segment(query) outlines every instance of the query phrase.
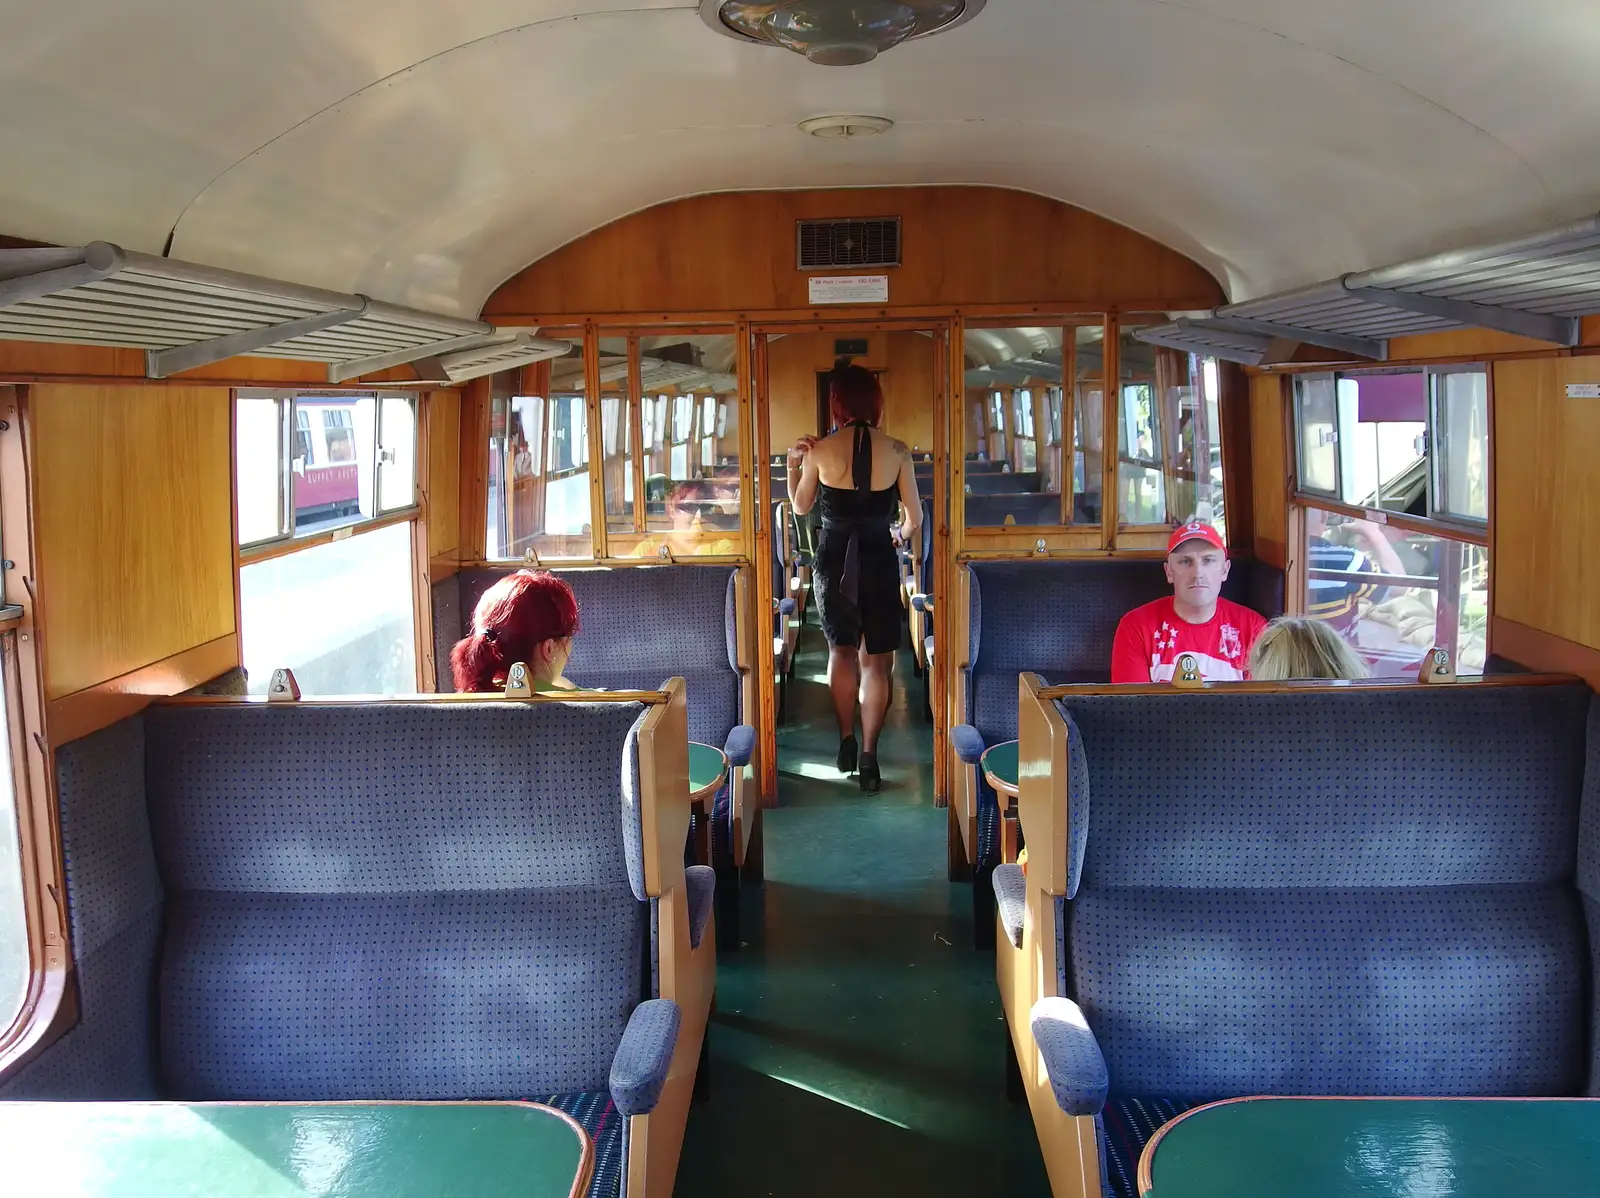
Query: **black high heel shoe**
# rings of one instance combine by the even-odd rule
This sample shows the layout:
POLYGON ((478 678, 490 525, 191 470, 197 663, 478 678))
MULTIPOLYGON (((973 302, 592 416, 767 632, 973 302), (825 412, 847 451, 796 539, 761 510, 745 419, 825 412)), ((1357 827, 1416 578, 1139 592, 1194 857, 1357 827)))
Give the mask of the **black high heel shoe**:
POLYGON ((836 767, 841 774, 847 775, 856 771, 858 748, 856 738, 852 735, 841 739, 836 760, 836 767))
POLYGON ((860 757, 860 763, 858 773, 858 782, 863 791, 869 793, 877 793, 881 787, 881 776, 875 753, 863 752, 860 757))

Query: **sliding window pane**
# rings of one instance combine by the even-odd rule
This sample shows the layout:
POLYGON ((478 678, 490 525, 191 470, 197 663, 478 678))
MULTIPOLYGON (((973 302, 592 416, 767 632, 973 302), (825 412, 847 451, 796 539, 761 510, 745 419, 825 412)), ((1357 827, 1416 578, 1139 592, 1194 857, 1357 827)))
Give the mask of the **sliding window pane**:
POLYGON ((1338 408, 1335 379, 1332 375, 1305 376, 1295 380, 1296 423, 1298 447, 1298 485, 1300 490, 1332 497, 1338 494, 1338 408))
POLYGON ((1433 374, 1436 484, 1434 514, 1481 521, 1488 519, 1488 457, 1489 453, 1488 380, 1483 369, 1441 372, 1433 374))
POLYGON ((1101 391, 1103 325, 970 327, 965 331, 964 502, 966 527, 1059 526, 1065 523, 1098 524, 1100 511, 1101 391))
POLYGON ((273 669, 291 668, 305 694, 405 694, 417 691, 412 592, 411 523, 407 521, 244 566, 239 572, 244 658, 251 694, 265 694, 273 669))
POLYGON ((677 334, 639 338, 640 352, 647 536, 625 552, 630 555, 736 555, 743 552, 740 512, 739 394, 736 338, 731 334, 677 334))
POLYGON ((285 491, 284 415, 289 402, 276 397, 260 397, 241 394, 236 402, 236 475, 239 544, 248 545, 282 537, 288 533, 285 491))
POLYGON ((612 532, 631 533, 635 530, 633 468, 633 402, 629 380, 629 343, 626 337, 607 337, 600 340, 600 358, 602 445, 605 512, 608 530, 612 532))
POLYGON ((292 463, 295 534, 302 535, 355 523, 375 515, 375 477, 377 399, 373 396, 329 395, 301 395, 294 398, 296 431, 292 463))
POLYGON ((1195 518, 1222 525, 1222 445, 1217 399, 1218 377, 1215 361, 1152 345, 1135 337, 1136 325, 1124 323, 1120 339, 1119 436, 1119 522, 1123 525, 1175 525, 1195 518))
POLYGON ((507 394, 491 415, 491 477, 497 455, 502 470, 505 519, 504 557, 522 558, 531 552, 541 558, 587 558, 592 556, 586 402, 581 344, 574 342, 566 354, 509 374, 507 394), (502 412, 504 421, 503 446, 497 440, 502 412))
POLYGON ((417 432, 416 399, 410 396, 384 396, 381 401, 379 469, 379 512, 390 512, 411 507, 416 503, 416 448, 417 432))

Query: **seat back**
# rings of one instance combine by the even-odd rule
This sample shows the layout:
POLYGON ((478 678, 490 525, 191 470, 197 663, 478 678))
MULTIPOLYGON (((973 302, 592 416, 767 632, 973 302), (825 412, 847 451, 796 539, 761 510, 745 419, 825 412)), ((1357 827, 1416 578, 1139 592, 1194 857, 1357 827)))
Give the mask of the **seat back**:
MULTIPOLYGON (((1138 605, 1172 594, 1158 561, 1122 559, 1034 560, 970 564, 969 667, 966 673, 967 718, 990 744, 1016 738, 1017 676, 1021 671, 1039 673, 1053 683, 1108 682, 1112 642, 1120 618, 1138 605)), ((1235 560, 1221 594, 1271 617, 1283 612, 1283 572, 1257 561, 1235 560)))
POLYGON ((159 1057, 168 1093, 186 1099, 467 1099, 602 1090, 627 1019, 649 984, 644 965, 650 918, 643 891, 639 810, 622 768, 643 711, 637 704, 382 704, 158 706, 147 712, 147 786, 153 844, 167 896, 159 975, 159 1057))
MULTIPOLYGON (((740 719, 741 676, 738 670, 734 567, 718 565, 667 565, 553 570, 571 586, 578 600, 581 628, 565 673, 577 685, 616 690, 653 688, 667 677, 682 676, 686 685, 690 739, 720 746, 740 719)), ((491 585, 519 567, 467 569, 455 576, 457 592, 453 597, 455 623, 452 636, 441 635, 440 624, 450 616, 435 586, 435 626, 438 690, 453 690, 446 639, 452 647, 468 627, 478 600, 491 585)))
POLYGON ((1087 694, 1062 700, 1087 782, 1073 809, 1088 812, 1081 864, 1069 861, 1062 985, 1082 1005, 1106 1056, 1114 1092, 1194 1100, 1260 1093, 1543 1095, 1577 1093, 1586 1082, 1588 947, 1573 875, 1591 696, 1581 684, 1292 689, 1266 693, 1087 694))
POLYGON ((969 475, 965 481, 965 493, 971 495, 1017 495, 1040 492, 1042 484, 1042 475, 1037 471, 1005 473, 982 473, 969 475))

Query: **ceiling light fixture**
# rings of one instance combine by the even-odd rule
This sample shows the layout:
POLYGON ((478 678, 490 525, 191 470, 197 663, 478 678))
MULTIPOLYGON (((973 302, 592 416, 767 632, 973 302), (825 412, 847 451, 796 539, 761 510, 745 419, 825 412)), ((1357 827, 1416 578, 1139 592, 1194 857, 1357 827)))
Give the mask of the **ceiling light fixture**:
POLYGON ((781 47, 803 55, 819 65, 844 66, 864 64, 904 41, 948 30, 971 19, 983 8, 986 0, 781 0, 777 2, 753 0, 702 0, 700 10, 703 20, 715 30, 736 39, 781 47))
POLYGON ((876 136, 892 128, 894 122, 886 117, 863 115, 831 115, 812 118, 800 122, 798 128, 803 132, 819 138, 840 139, 859 138, 876 136))

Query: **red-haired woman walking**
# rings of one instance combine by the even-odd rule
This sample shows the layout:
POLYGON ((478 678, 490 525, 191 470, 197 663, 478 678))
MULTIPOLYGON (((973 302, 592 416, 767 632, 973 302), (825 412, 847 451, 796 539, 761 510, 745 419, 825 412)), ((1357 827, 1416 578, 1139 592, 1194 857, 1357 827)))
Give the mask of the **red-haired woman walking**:
POLYGON ((837 765, 841 773, 857 772, 862 790, 877 791, 882 781, 875 751, 891 697, 893 656, 904 634, 896 550, 891 528, 898 502, 905 512, 899 538, 911 544, 921 522, 921 506, 907 446, 878 429, 884 400, 875 374, 858 366, 840 365, 831 373, 830 406, 835 431, 823 439, 803 438, 789 453, 789 476, 801 478, 791 498, 795 513, 805 516, 815 504, 820 510, 821 528, 813 570, 813 586, 823 630, 830 646, 828 677, 840 735, 837 765), (862 735, 859 752, 855 735, 855 708, 859 698, 862 735))

